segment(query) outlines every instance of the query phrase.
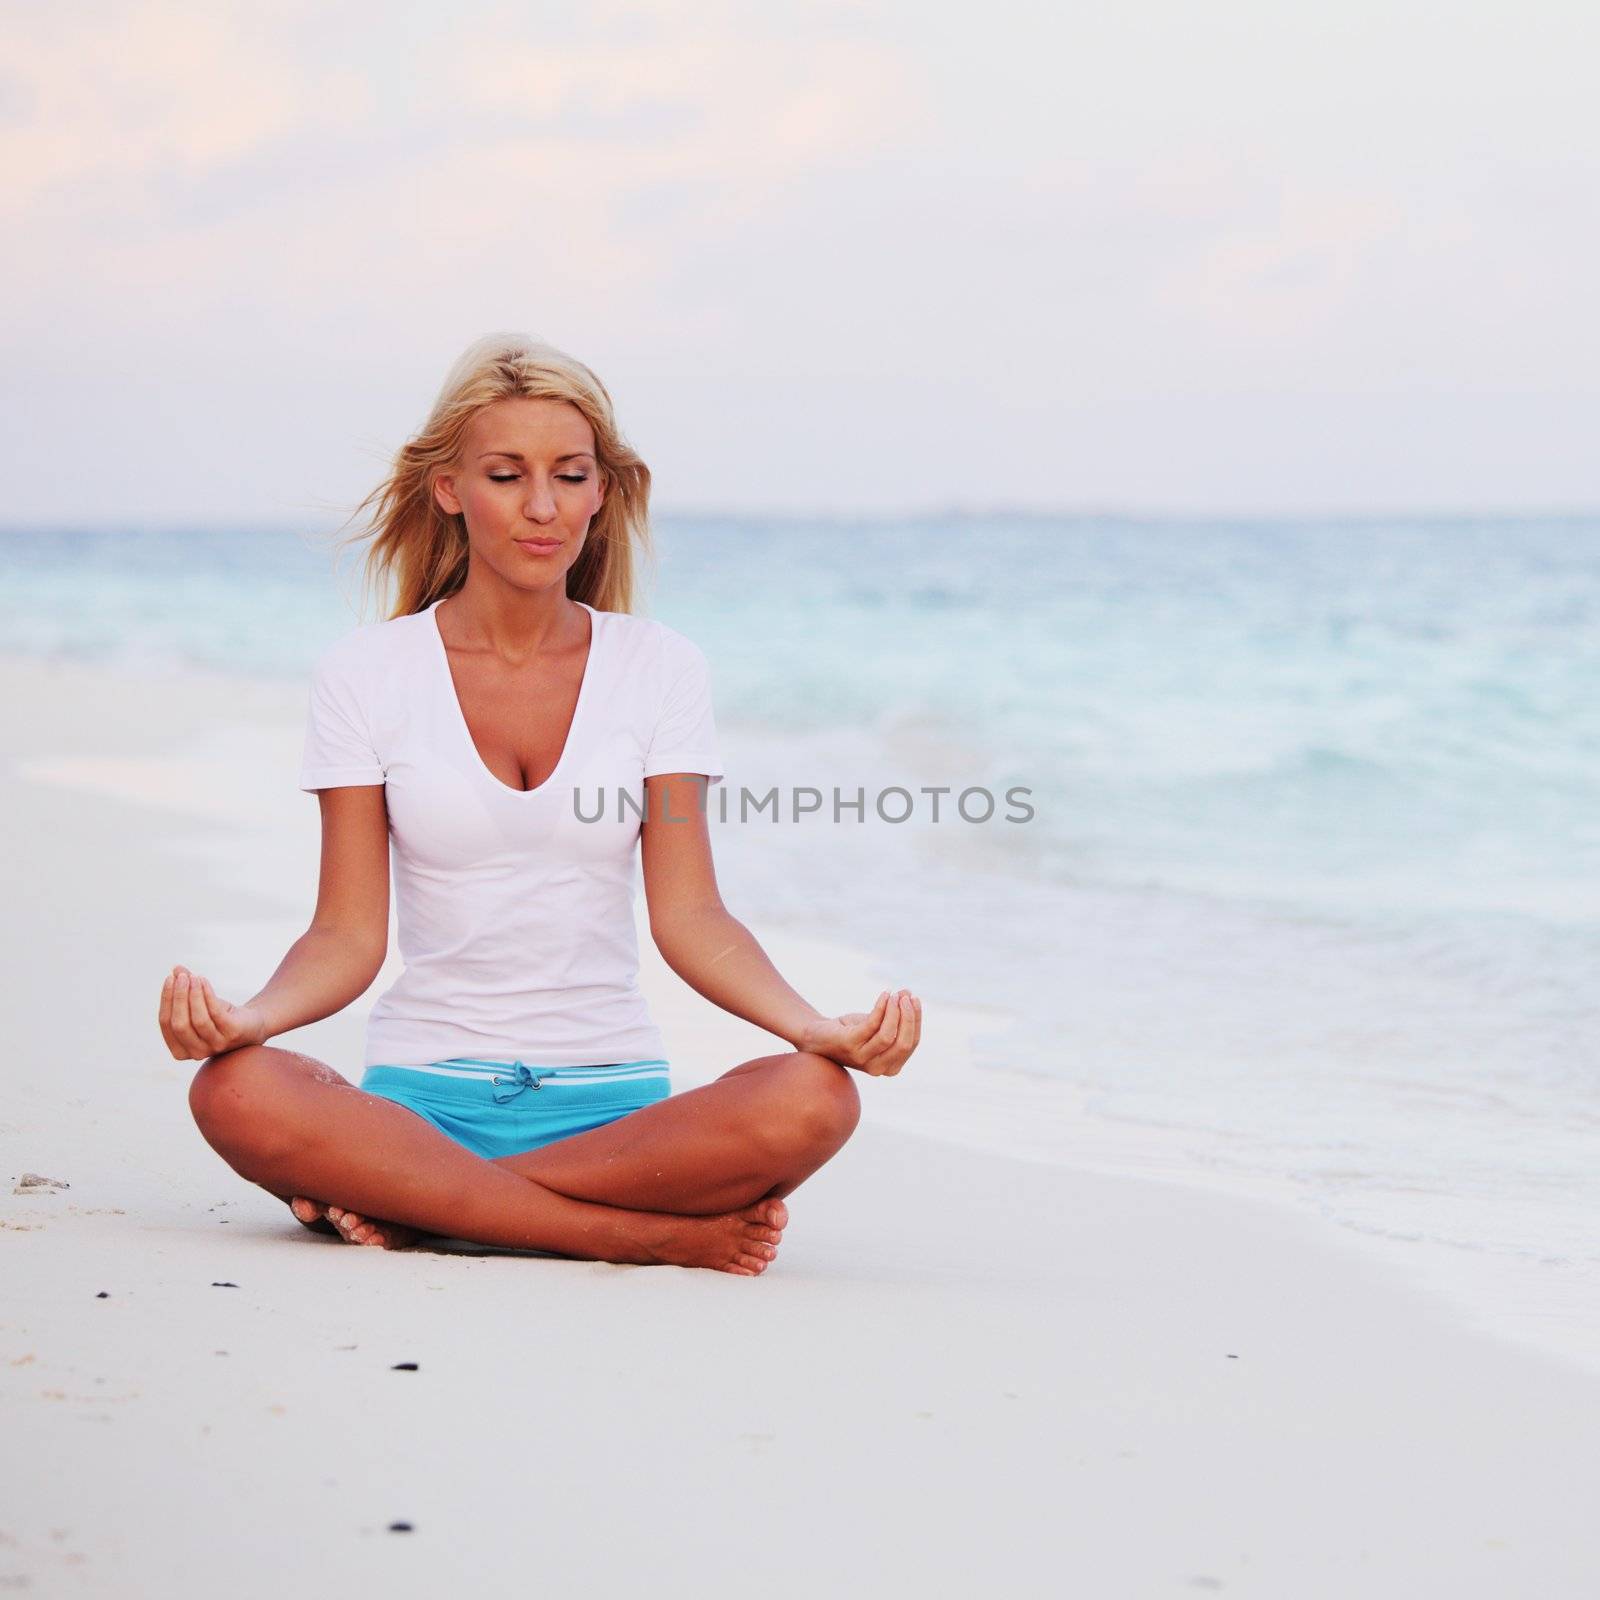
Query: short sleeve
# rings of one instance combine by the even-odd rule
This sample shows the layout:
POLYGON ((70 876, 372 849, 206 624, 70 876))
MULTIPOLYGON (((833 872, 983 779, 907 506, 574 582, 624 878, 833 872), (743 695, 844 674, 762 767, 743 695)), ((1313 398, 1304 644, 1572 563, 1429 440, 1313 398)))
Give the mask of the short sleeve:
POLYGON ((712 782, 721 781, 723 773, 712 707, 709 664, 699 647, 683 636, 664 629, 662 679, 665 685, 642 774, 646 778, 664 773, 695 773, 704 775, 712 782))
POLYGON ((299 788, 311 793, 324 788, 383 784, 386 774, 374 747, 360 685, 359 659, 352 645, 356 636, 348 635, 327 648, 314 667, 311 680, 299 788))

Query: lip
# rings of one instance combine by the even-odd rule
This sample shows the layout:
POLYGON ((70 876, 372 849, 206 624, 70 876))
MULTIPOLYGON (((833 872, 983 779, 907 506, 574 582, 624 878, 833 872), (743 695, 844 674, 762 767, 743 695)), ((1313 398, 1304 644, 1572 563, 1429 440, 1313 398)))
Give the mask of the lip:
POLYGON ((564 541, 558 540, 520 539, 513 541, 530 554, 538 555, 549 554, 562 547, 564 541))

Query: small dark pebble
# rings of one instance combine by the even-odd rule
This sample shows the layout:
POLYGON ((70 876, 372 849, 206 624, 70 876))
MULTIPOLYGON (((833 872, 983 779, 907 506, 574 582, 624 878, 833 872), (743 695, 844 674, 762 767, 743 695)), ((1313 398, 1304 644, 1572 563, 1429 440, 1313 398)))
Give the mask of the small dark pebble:
POLYGON ((392 1365, 391 1370, 402 1371, 416 1371, 420 1369, 417 1362, 400 1362, 392 1365))
POLYGON ((388 1531, 403 1533, 408 1533, 413 1531, 413 1524, 407 1521, 395 1521, 388 1524, 388 1531))
POLYGON ((216 1287, 238 1287, 237 1283, 229 1281, 214 1281, 210 1285, 216 1287))
POLYGON ((1240 1358, 1237 1355, 1232 1353, 1228 1353, 1226 1358, 1236 1360, 1240 1358))
POLYGON ((109 1298, 109 1293, 106 1291, 99 1291, 96 1296, 96 1298, 109 1298))

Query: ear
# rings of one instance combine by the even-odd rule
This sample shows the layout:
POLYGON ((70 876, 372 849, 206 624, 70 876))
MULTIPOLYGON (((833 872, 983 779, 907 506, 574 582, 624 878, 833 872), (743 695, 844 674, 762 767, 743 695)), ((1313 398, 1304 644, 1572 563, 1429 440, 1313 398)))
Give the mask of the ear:
POLYGON ((437 474, 433 481, 433 494, 436 502, 447 514, 458 515, 462 512, 461 503, 454 490, 455 473, 451 472, 437 474))

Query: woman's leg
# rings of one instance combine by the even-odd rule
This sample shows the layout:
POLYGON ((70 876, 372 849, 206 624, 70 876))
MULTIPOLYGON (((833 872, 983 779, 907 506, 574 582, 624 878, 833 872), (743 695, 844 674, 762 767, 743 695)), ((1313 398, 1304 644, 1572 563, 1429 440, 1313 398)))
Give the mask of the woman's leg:
POLYGON ((363 1092, 311 1057, 270 1046, 250 1046, 205 1060, 190 1086, 189 1103, 204 1137, 232 1168, 278 1197, 338 1195, 340 1206, 437 1234, 495 1245, 543 1250, 584 1259, 702 1266, 754 1276, 774 1257, 787 1209, 776 1199, 711 1216, 675 1215, 576 1200, 470 1152, 403 1107, 363 1092))
MULTIPOLYGON (((735 1067, 714 1082, 631 1112, 601 1127, 532 1150, 494 1159, 494 1163, 569 1198, 645 1210, 691 1215, 717 1214, 788 1194, 843 1147, 859 1120, 860 1096, 848 1071, 830 1060, 806 1053, 790 1052, 754 1059, 735 1067)), ((350 1242, 403 1245, 412 1241, 391 1222, 344 1203, 325 1207, 296 1199, 294 1213, 309 1225, 322 1215, 350 1242)))
POLYGON ((804 1052, 788 1052, 747 1061, 710 1083, 641 1108, 603 1126, 527 1152, 499 1158, 494 1163, 570 1198, 655 1211, 707 1214, 735 1209, 765 1197, 784 1197, 842 1148, 859 1120, 860 1096, 848 1070, 827 1058, 804 1052))

